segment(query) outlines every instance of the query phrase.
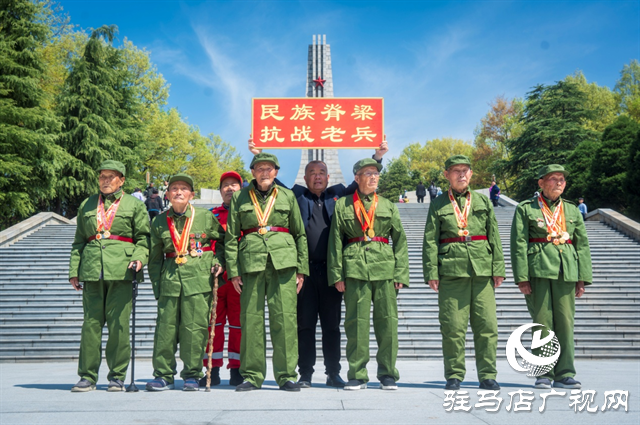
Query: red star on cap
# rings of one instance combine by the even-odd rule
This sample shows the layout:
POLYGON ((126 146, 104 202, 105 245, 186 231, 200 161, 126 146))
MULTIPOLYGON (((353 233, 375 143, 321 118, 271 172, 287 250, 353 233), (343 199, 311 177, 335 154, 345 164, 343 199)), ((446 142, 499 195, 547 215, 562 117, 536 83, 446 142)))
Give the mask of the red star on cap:
POLYGON ((318 76, 316 80, 314 80, 312 81, 316 83, 316 89, 319 85, 320 86, 324 88, 324 83, 327 81, 318 76))

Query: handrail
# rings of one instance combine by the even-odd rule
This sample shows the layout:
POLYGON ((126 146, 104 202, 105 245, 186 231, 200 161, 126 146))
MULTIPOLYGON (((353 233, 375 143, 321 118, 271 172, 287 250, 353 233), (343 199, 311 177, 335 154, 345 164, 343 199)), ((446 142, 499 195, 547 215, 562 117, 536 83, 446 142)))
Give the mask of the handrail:
POLYGON ((16 242, 44 226, 51 224, 57 225, 60 224, 74 224, 71 220, 52 212, 41 212, 6 229, 0 233, 0 247, 6 247, 16 242))
POLYGON ((637 222, 611 209, 605 208, 597 209, 586 214, 586 221, 599 221, 604 223, 623 233, 637 241, 640 241, 640 223, 637 222))

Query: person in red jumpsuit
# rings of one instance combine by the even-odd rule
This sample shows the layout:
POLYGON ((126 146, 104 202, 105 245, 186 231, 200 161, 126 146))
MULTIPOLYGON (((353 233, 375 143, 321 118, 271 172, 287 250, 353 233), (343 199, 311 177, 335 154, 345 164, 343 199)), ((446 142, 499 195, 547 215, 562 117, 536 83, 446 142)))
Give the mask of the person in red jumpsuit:
MULTIPOLYGON (((227 280, 226 270, 222 276, 225 284, 219 287, 216 314, 215 333, 213 343, 211 382, 212 386, 220 384, 220 369, 223 365, 223 354, 225 338, 224 327, 228 319, 229 329, 229 336, 227 349, 228 353, 228 363, 227 367, 230 371, 229 385, 236 386, 242 383, 243 379, 239 372, 240 362, 240 344, 241 336, 240 313, 240 295, 227 280)), ((211 210, 226 231, 228 210, 233 193, 241 189, 243 181, 241 175, 234 171, 229 171, 222 174, 220 181, 220 192, 224 201, 221 206, 211 210)), ((209 346, 207 346, 203 360, 203 366, 207 368, 209 346)), ((200 381, 200 387, 206 387, 206 375, 200 381)))

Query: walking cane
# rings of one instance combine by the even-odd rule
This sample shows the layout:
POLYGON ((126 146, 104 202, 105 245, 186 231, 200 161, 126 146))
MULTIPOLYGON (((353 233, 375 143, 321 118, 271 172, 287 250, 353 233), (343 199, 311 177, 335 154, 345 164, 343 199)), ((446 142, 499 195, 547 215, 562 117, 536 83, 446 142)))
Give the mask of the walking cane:
POLYGON ((219 268, 219 264, 214 267, 214 284, 213 289, 212 312, 210 316, 210 328, 208 344, 208 360, 206 376, 207 378, 206 383, 206 387, 205 392, 210 392, 211 376, 212 363, 213 345, 213 341, 215 333, 215 324, 217 316, 216 312, 217 308, 218 296, 217 292, 218 290, 218 278, 217 273, 219 268))
MULTIPOLYGON (((135 317, 136 305, 136 300, 138 293, 138 282, 135 276, 132 282, 132 344, 131 351, 132 355, 131 368, 131 384, 127 387, 126 392, 138 392, 139 390, 135 384, 135 337, 136 321, 135 317)), ((134 277, 135 275, 135 269, 134 271, 134 277)))

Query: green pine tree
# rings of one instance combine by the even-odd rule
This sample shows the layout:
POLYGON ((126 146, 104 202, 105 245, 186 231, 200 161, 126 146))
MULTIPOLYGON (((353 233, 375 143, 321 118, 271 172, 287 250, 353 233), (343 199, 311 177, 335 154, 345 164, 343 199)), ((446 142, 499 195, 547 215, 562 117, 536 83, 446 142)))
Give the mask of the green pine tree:
POLYGON ((27 0, 0 0, 0 170, 0 230, 15 223, 40 209, 48 210, 48 201, 55 197, 56 174, 66 159, 65 152, 56 145, 56 139, 62 125, 54 114, 42 107, 46 99, 40 83, 43 75, 43 61, 38 49, 50 36, 49 28, 37 20, 39 9, 35 3, 27 0))
POLYGON ((537 173, 542 166, 555 163, 565 165, 570 154, 582 142, 596 140, 597 133, 584 127, 584 122, 593 118, 593 110, 585 108, 585 94, 573 82, 561 81, 551 86, 538 85, 528 94, 522 122, 525 127, 520 136, 507 141, 507 146, 510 152, 510 158, 503 163, 504 169, 515 179, 511 191, 515 198, 521 200, 531 197, 537 189, 537 173))
POLYGON ((627 195, 627 202, 629 206, 627 212, 629 216, 636 220, 640 220, 640 191, 638 188, 638 182, 640 182, 640 131, 638 131, 632 143, 630 144, 627 159, 627 171, 623 187, 627 195))
POLYGON ((135 150, 142 142, 141 124, 137 116, 139 106, 132 83, 133 77, 122 62, 122 52, 111 45, 118 28, 114 26, 104 26, 93 31, 85 47, 83 56, 75 60, 58 101, 58 113, 63 118, 64 130, 60 138, 60 144, 74 159, 65 166, 59 184, 58 208, 73 216, 77 208, 84 198, 98 192, 97 175, 96 170, 103 160, 112 159, 123 162, 129 171, 137 171, 141 166, 140 154, 135 150))

